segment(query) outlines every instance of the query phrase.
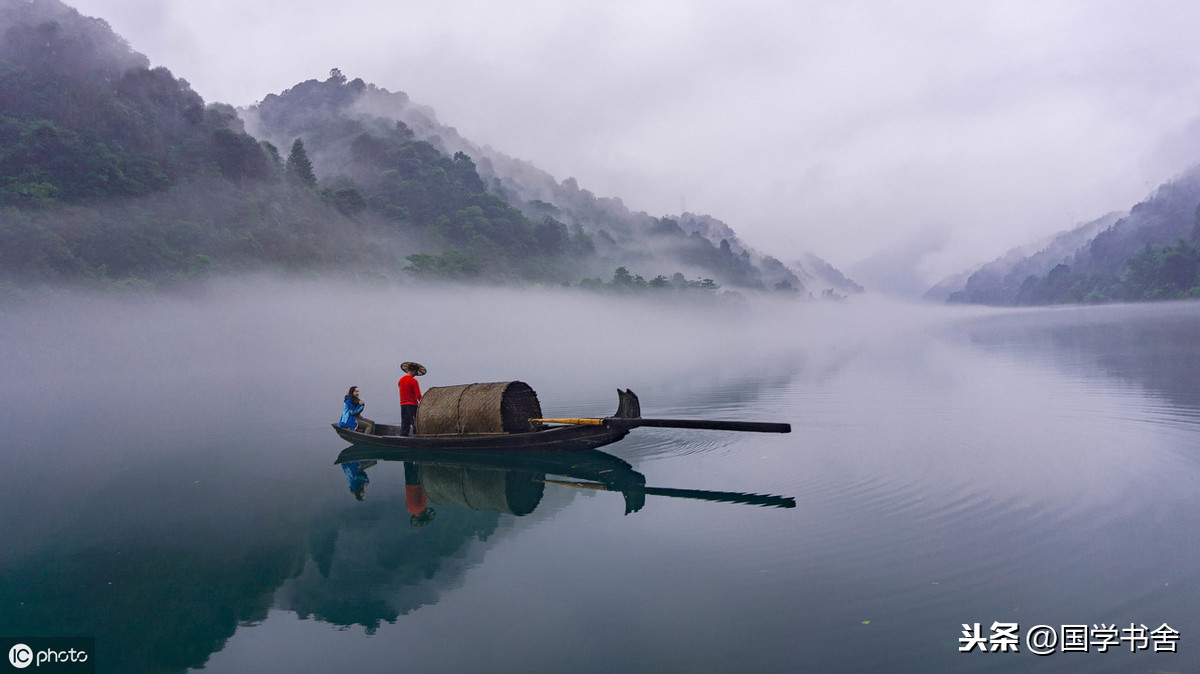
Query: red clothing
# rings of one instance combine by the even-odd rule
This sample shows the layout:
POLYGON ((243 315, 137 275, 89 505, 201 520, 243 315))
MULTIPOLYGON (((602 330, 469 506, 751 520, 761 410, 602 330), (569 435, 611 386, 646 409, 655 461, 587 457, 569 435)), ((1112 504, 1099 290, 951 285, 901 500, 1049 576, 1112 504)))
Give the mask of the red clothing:
POLYGON ((400 405, 418 405, 421 398, 420 388, 416 378, 407 374, 398 381, 400 405))
POLYGON ((406 499, 406 507, 409 512, 414 515, 418 515, 425 511, 427 504, 427 496, 420 484, 405 485, 406 499))

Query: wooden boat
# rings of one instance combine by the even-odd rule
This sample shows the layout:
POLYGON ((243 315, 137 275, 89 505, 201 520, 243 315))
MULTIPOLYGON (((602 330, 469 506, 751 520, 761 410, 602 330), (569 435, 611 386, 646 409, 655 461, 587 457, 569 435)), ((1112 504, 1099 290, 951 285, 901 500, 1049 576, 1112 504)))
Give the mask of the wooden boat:
POLYGON ((593 426, 557 426, 524 433, 468 434, 461 435, 405 436, 399 435, 400 426, 376 423, 373 434, 334 426, 339 437, 354 444, 407 449, 446 450, 558 450, 562 451, 592 449, 615 442, 629 433, 628 429, 618 429, 593 426))
MULTIPOLYGON (((400 426, 368 422, 364 432, 332 425, 340 438, 357 445, 419 450, 541 450, 568 451, 592 449, 618 441, 628 434, 629 429, 615 426, 593 425, 548 425, 539 422, 531 425, 533 431, 512 433, 478 433, 400 436, 400 426)), ((640 406, 636 395, 629 391, 618 391, 619 402, 617 411, 612 418, 640 418, 640 406)))
POLYGON ((356 445, 421 450, 534 450, 570 451, 592 449, 613 443, 623 438, 635 427, 646 426, 785 433, 790 432, 790 425, 774 423, 671 419, 646 419, 641 417, 639 400, 631 390, 618 390, 618 408, 614 416, 599 418, 544 419, 540 418, 529 419, 528 431, 515 432, 463 433, 428 434, 401 436, 399 425, 376 423, 362 418, 361 431, 332 425, 339 437, 356 445))

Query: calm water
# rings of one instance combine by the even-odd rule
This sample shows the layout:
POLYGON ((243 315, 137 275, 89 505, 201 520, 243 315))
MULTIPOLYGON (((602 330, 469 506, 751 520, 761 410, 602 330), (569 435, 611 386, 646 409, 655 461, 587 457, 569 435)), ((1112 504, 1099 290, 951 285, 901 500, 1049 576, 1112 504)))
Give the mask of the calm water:
POLYGON ((64 299, 53 308, 5 313, 0 324, 0 434, 4 439, 0 496, 0 636, 94 635, 100 671, 599 671, 1197 671, 1200 667, 1200 303, 1008 312, 872 305, 735 308, 636 308, 557 294, 462 296, 302 287, 285 293, 265 284, 170 300, 64 299), (507 474, 454 465, 423 469, 436 519, 414 528, 405 505, 405 465, 382 461, 370 468, 366 500, 356 502, 335 459, 345 447, 329 428, 351 383, 362 388, 369 417, 396 420, 395 382, 401 360, 419 360, 430 369, 423 386, 522 378, 537 389, 547 415, 604 415, 616 408, 616 387, 635 389, 647 416, 789 421, 791 436, 643 428, 578 463, 598 462, 619 475, 615 492, 533 480, 582 480, 544 465, 512 465, 507 474), (1030 654, 1024 635, 1034 625, 1102 624, 1177 630, 1176 653, 1130 652, 1127 640, 1107 652, 1030 654), (1019 653, 958 653, 964 624, 980 623, 985 639, 994 621, 1019 624, 1019 653), (652 487, 790 497, 792 508, 619 492, 642 478, 652 487), (524 484, 523 506, 482 484, 499 476, 524 484))

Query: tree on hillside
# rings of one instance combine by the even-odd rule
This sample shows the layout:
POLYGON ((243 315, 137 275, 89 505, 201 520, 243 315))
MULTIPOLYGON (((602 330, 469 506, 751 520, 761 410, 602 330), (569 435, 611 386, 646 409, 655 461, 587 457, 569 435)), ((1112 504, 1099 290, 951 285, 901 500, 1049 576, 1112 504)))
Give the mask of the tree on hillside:
POLYGON ((477 194, 486 191, 483 181, 478 175, 476 165, 470 157, 462 152, 456 152, 452 161, 451 168, 453 179, 462 187, 472 194, 477 194))
POLYGON ((294 142, 285 165, 285 175, 290 179, 310 187, 316 187, 317 181, 311 162, 308 157, 301 139, 297 138, 294 142))
POLYGON ((1125 297, 1130 300, 1174 299, 1197 296, 1200 292, 1200 250, 1181 238, 1174 246, 1152 246, 1148 244, 1140 251, 1131 257, 1124 270, 1125 297))
POLYGON ((237 133, 225 128, 214 130, 212 137, 214 157, 222 173, 227 179, 236 181, 255 180, 265 180, 271 177, 273 171, 263 147, 252 137, 243 133, 237 133))

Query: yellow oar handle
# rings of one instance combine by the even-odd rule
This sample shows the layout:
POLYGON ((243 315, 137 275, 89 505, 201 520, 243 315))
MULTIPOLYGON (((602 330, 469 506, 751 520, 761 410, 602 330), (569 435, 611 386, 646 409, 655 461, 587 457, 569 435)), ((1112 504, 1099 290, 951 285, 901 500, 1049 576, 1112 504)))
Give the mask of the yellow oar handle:
POLYGON ((535 418, 530 420, 531 422, 552 423, 578 425, 592 425, 596 426, 603 425, 605 420, 601 418, 535 418))
POLYGON ((720 420, 666 419, 650 419, 638 417, 607 417, 605 418, 575 418, 531 419, 532 422, 555 423, 577 425, 606 426, 615 429, 630 429, 638 427, 655 427, 760 432, 779 433, 791 433, 790 424, 784 423, 730 421, 720 420))

